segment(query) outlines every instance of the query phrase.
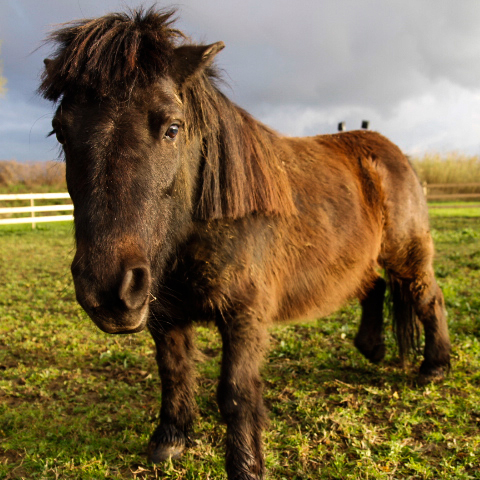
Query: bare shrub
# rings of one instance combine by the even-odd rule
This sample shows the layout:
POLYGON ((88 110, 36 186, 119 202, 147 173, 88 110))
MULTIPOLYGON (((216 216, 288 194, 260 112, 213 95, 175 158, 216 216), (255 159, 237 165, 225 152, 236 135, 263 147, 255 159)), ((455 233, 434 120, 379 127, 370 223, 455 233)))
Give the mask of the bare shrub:
POLYGON ((15 162, 10 162, 4 161, 0 163, 0 186, 9 186, 15 183, 16 179, 16 175, 14 165, 15 162))
POLYGON ((18 185, 23 185, 32 189, 42 186, 54 187, 60 190, 66 190, 65 173, 65 166, 63 163, 54 161, 34 162, 21 163, 14 160, 8 161, 0 161, 0 187, 10 187, 18 185))

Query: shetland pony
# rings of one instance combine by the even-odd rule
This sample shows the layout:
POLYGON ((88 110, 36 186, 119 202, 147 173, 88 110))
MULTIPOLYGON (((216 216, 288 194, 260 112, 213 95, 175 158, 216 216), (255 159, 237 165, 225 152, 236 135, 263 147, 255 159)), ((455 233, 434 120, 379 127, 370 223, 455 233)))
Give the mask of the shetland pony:
POLYGON ((377 133, 361 131, 294 139, 275 133, 229 100, 218 88, 218 76, 212 61, 225 44, 199 45, 190 43, 183 33, 173 27, 172 11, 149 10, 115 14, 67 24, 50 34, 57 51, 46 62, 39 92, 59 106, 51 125, 64 151, 68 189, 74 204, 76 253, 71 267, 78 301, 101 330, 114 334, 134 333, 148 327, 156 344, 156 356, 162 387, 160 422, 150 440, 148 451, 152 462, 180 456, 189 442, 196 411, 193 328, 197 322, 213 320, 220 332, 224 346, 217 400, 226 426, 226 466, 229 480, 263 478, 262 430, 266 420, 260 372, 270 325, 296 319, 318 318, 330 314, 354 297, 361 301, 362 315, 355 345, 370 361, 380 362, 385 354, 383 335, 383 303, 387 283, 379 272, 384 269, 390 283, 400 354, 405 357, 411 347, 417 319, 423 324, 425 335, 424 357, 419 373, 422 383, 442 376, 449 366, 450 348, 442 294, 432 268, 433 249, 425 197, 409 161, 396 146, 377 133))

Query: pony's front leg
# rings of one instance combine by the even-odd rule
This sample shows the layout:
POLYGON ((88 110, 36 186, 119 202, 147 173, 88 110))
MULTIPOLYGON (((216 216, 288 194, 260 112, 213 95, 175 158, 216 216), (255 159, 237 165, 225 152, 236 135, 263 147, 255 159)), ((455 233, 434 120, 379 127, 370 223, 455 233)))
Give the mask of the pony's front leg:
POLYGON ((263 478, 265 469, 264 464, 262 444, 262 431, 266 421, 266 413, 262 398, 263 384, 260 375, 260 366, 264 355, 267 335, 266 329, 259 320, 247 317, 231 318, 225 323, 218 326, 223 339, 223 351, 221 375, 218 391, 218 401, 221 414, 227 425, 226 454, 226 468, 229 480, 258 480, 263 478))
POLYGON ((193 359, 195 349, 193 341, 193 330, 191 325, 174 326, 154 323, 148 327, 155 341, 157 351, 156 356, 162 387, 162 402, 160 414, 160 423, 151 437, 148 448, 149 459, 156 464, 169 458, 178 458, 189 444, 193 421, 196 413, 196 405, 194 397, 195 389, 195 371, 193 359))

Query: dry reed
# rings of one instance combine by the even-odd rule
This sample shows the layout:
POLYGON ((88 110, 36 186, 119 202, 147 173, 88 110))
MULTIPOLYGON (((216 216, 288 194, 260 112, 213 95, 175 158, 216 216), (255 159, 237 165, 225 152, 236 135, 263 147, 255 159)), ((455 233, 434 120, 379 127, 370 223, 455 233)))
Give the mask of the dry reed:
POLYGON ((421 180, 431 184, 445 184, 480 183, 480 156, 469 156, 457 153, 451 153, 443 155, 436 153, 430 153, 420 157, 415 157, 411 159, 415 169, 421 180))
MULTIPOLYGON (((411 158, 412 163, 421 181, 430 184, 453 184, 480 183, 480 156, 469 156, 457 153, 451 153, 443 155, 436 153, 430 153, 420 157, 411 158)), ((65 164, 57 161, 31 162, 24 163, 12 160, 8 161, 0 161, 0 187, 4 190, 20 186, 34 190, 41 187, 62 191, 66 190, 65 175, 65 164)), ((480 192, 480 187, 461 187, 452 185, 450 191, 465 191, 469 192, 476 191, 480 192)))

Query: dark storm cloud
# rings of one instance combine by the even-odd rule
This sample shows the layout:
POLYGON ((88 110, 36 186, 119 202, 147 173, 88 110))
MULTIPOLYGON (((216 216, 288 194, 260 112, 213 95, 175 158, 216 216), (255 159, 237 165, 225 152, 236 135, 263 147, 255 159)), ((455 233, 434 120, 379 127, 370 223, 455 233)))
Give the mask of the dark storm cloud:
MULTIPOLYGON (((236 101, 273 126, 288 134, 309 134, 332 131, 338 120, 347 120, 353 129, 364 115, 372 120, 373 127, 391 136, 405 149, 440 148, 480 153, 480 119, 475 113, 480 106, 480 5, 477 0, 454 2, 450 0, 363 0, 296 0, 245 0, 241 2, 230 0, 184 0, 179 6, 179 27, 198 41, 211 42, 222 40, 228 45, 218 58, 228 84, 225 91, 236 101)), ((8 81, 8 95, 0 101, 0 158, 51 158, 57 155, 52 140, 43 138, 53 107, 34 94, 43 59, 50 51, 48 47, 38 48, 51 25, 82 17, 90 17, 139 5, 137 1, 115 0, 71 0, 1 0, 0 5, 0 35, 4 73, 8 81)))
MULTIPOLYGON (((431 84, 445 79, 467 88, 477 88, 480 74, 480 5, 476 2, 426 1, 349 1, 340 0, 333 2, 296 2, 294 9, 290 1, 276 1, 273 9, 264 5, 261 10, 255 9, 255 2, 244 2, 235 22, 227 8, 217 9, 215 21, 220 24, 219 33, 232 37, 239 67, 234 69, 236 78, 240 79, 248 92, 247 101, 258 102, 304 104, 370 104, 380 109, 389 108, 403 98, 427 91, 431 84)), ((206 10, 217 2, 207 2, 206 10)), ((210 21, 204 27, 212 27, 214 22, 210 21)))

